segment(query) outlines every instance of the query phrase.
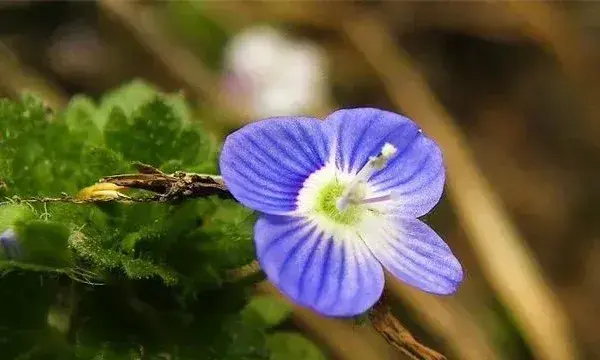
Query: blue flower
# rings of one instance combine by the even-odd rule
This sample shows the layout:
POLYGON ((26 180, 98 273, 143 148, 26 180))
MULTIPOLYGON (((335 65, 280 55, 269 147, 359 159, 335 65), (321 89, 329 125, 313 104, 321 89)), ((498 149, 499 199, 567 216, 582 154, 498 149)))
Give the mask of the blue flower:
POLYGON ((7 259, 16 259, 20 257, 22 253, 21 245, 18 239, 16 232, 11 228, 9 228, 0 234, 0 244, 3 250, 4 256, 7 259))
POLYGON ((305 117, 278 117, 252 123, 228 136, 220 156, 220 168, 224 181, 235 198, 244 205, 261 213, 255 226, 254 235, 258 259, 269 280, 294 301, 327 316, 352 316, 366 312, 380 298, 384 285, 384 269, 406 283, 430 293, 444 295, 455 292, 464 277, 461 265, 441 238, 429 227, 417 218, 426 214, 437 204, 443 192, 445 172, 441 150, 413 121, 397 114, 372 108, 338 110, 323 120, 305 117))

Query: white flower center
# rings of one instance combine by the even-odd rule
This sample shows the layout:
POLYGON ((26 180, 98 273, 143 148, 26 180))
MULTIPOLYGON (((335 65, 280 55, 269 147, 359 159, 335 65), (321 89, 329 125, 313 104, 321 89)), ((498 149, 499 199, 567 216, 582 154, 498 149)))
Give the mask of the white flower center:
POLYGON ((297 200, 297 211, 299 215, 311 217, 322 225, 330 229, 349 226, 358 224, 363 219, 366 212, 379 212, 385 209, 375 205, 377 204, 395 198, 393 194, 384 194, 378 193, 367 181, 377 172, 384 168, 397 151, 393 145, 386 143, 378 155, 370 158, 366 165, 356 174, 345 173, 336 168, 333 163, 329 163, 309 176, 300 191, 297 200))

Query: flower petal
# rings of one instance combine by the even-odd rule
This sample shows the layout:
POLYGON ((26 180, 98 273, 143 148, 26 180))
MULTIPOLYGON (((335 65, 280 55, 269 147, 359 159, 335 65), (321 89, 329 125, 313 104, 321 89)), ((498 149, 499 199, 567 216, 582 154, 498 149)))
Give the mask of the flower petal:
POLYGON ((370 108, 361 108, 336 111, 327 118, 326 123, 335 135, 335 159, 337 167, 345 172, 356 173, 366 164, 370 156, 377 156, 386 142, 395 146, 398 152, 388 163, 384 169, 373 175, 369 182, 375 193, 374 196, 383 195, 392 190, 401 200, 396 207, 396 212, 407 217, 416 217, 424 215, 432 209, 441 197, 445 180, 445 173, 441 151, 435 142, 427 137, 413 121, 406 117, 391 112, 370 108))
POLYGON ((255 239, 259 261, 269 280, 273 283, 285 294, 298 304, 309 307, 325 316, 351 316, 363 313, 371 307, 379 298, 383 290, 384 282, 383 269, 360 238, 352 231, 343 231, 335 234, 324 232, 313 222, 305 218, 270 215, 265 214, 260 217, 255 227, 255 239))
POLYGON ((317 119, 300 117, 280 117, 259 121, 248 125, 228 136, 224 144, 220 158, 220 171, 228 188, 236 199, 249 208, 270 214, 284 214, 295 210, 297 194, 306 178, 325 164, 329 151, 329 142, 321 122, 317 119))
POLYGON ((382 265, 395 276, 405 282, 426 292, 443 295, 454 293, 458 288, 463 278, 463 271, 461 265, 445 242, 427 225, 416 219, 405 219, 398 217, 388 217, 381 219, 374 216, 363 224, 362 232, 369 248, 382 265))
POLYGON ((370 156, 377 156, 386 142, 392 143, 400 151, 406 147, 418 133, 419 129, 417 125, 409 119, 400 115, 387 111, 371 108, 356 108, 335 111, 326 118, 325 125, 330 128, 335 137, 335 160, 337 168, 348 173, 355 174, 366 164, 370 156))

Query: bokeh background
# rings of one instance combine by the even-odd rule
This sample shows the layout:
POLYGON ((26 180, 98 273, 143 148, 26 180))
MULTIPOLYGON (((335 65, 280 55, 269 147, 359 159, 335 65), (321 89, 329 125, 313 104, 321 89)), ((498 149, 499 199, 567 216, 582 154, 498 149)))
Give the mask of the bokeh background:
MULTIPOLYGON (((600 202, 600 2, 496 1, 459 2, 405 1, 145 1, 115 0, 66 2, 5 0, 0 1, 0 96, 17 97, 24 89, 38 93, 50 107, 61 109, 77 92, 99 97, 108 90, 135 79, 143 79, 166 91, 181 91, 194 106, 198 116, 219 137, 247 123, 267 116, 300 114, 323 116, 338 107, 374 106, 400 112, 416 120, 443 147, 448 167, 448 186, 442 202, 426 220, 448 241, 464 265, 467 280, 456 296, 438 298, 393 281, 390 285, 395 313, 420 341, 454 359, 476 360, 489 359, 600 359, 600 222, 596 221, 600 202)), ((297 307, 294 323, 338 360, 397 359, 404 358, 373 331, 345 321, 322 318, 297 307)), ((265 283, 258 290, 273 292, 265 283)))

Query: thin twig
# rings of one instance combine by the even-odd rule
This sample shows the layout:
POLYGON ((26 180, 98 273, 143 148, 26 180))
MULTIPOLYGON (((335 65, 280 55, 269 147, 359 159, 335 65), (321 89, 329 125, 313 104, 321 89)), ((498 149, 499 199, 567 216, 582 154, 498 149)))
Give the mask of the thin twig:
POLYGON ((0 202, 0 206, 14 204, 55 203, 89 204, 90 203, 115 202, 125 203, 140 202, 140 203, 147 202, 157 202, 159 199, 149 197, 143 198, 117 198, 113 199, 105 198, 83 199, 70 196, 65 196, 61 197, 32 197, 28 198, 12 197, 0 202))
POLYGON ((234 199, 227 189, 221 177, 216 175, 200 174, 179 171, 172 174, 166 174, 149 165, 136 163, 139 173, 135 174, 124 174, 108 176, 100 179, 98 183, 85 189, 76 196, 63 195, 59 197, 38 197, 22 198, 15 196, 0 202, 0 206, 18 203, 28 204, 37 203, 69 203, 78 204, 108 202, 130 203, 167 202, 177 202, 188 199, 216 196, 226 199, 234 199), (153 192, 152 196, 129 197, 119 193, 114 189, 135 189, 153 192), (113 189, 107 191, 105 184, 114 185, 113 189), (96 196, 99 192, 101 196, 96 196))
POLYGON ((417 360, 446 360, 445 356, 419 343, 405 327, 400 322, 392 313, 388 304, 388 297, 385 293, 369 313, 369 318, 373 326, 390 344, 412 359, 417 360))

